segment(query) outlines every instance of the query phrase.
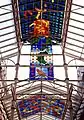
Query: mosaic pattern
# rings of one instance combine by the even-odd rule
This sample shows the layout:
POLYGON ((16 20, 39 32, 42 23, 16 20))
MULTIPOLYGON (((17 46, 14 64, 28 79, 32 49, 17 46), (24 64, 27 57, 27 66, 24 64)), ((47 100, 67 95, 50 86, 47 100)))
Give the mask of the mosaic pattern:
POLYGON ((60 43, 62 39, 61 40, 62 36, 62 32, 63 22, 64 15, 65 5, 65 1, 67 0, 47 0, 43 2, 43 9, 46 9, 47 11, 43 13, 43 17, 42 15, 43 19, 46 19, 50 21, 50 33, 52 40, 56 41, 56 43, 60 43))
POLYGON ((43 112, 44 114, 51 115, 57 118, 61 119, 64 108, 64 102, 60 100, 55 100, 55 98, 54 97, 50 97, 43 95, 42 96, 38 95, 39 96, 34 96, 27 99, 22 100, 17 103, 19 110, 21 116, 24 117, 28 117, 28 116, 36 114, 40 112, 43 112))
POLYGON ((48 20, 50 22, 49 26, 50 36, 52 40, 52 43, 55 44, 60 43, 61 41, 62 30, 63 24, 64 13, 65 5, 65 0, 43 0, 42 8, 43 8, 41 11, 41 2, 37 0, 19 0, 19 7, 20 13, 19 11, 21 23, 22 40, 24 42, 29 41, 30 43, 30 37, 31 39, 34 34, 34 25, 31 25, 36 21, 38 20, 36 19, 41 19, 48 20))

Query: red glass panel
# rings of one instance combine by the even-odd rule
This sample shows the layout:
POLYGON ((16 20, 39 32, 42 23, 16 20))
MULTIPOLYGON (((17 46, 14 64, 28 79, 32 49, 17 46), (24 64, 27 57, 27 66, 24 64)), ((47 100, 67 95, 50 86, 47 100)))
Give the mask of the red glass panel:
POLYGON ((34 21, 34 35, 35 37, 42 36, 48 37, 49 35, 49 21, 47 20, 41 19, 37 19, 39 20, 34 21))

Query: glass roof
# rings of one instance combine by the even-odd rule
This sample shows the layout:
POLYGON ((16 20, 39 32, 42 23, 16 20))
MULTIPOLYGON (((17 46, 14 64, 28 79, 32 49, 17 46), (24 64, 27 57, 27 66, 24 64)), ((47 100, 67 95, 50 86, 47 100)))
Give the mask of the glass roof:
MULTIPOLYGON (((64 99, 65 103, 65 111, 66 111, 63 115, 65 116, 65 120, 70 119, 70 115, 69 108, 66 108, 67 98, 68 94, 67 93, 70 87, 71 89, 73 84, 73 91, 74 92, 70 93, 72 97, 71 97, 73 109, 73 114, 74 118, 79 118, 78 113, 82 113, 82 105, 84 104, 79 105, 79 101, 81 100, 82 94, 80 88, 81 90, 80 86, 78 89, 77 73, 78 67, 83 66, 84 66, 84 60, 83 41, 84 33, 83 35, 84 27, 84 1, 82 0, 73 0, 70 15, 68 28, 66 40, 64 43, 65 45, 64 52, 66 60, 66 65, 64 65, 63 53, 62 49, 63 51, 62 41, 64 26, 64 20, 66 11, 64 11, 64 7, 63 7, 59 7, 59 4, 55 10, 55 5, 61 3, 56 3, 60 1, 58 0, 53 0, 41 1, 36 1, 34 4, 34 0, 30 1, 29 1, 28 5, 26 0, 25 0, 25 4, 24 6, 21 0, 19 0, 19 4, 20 6, 18 8, 19 12, 18 12, 20 16, 18 18, 21 25, 20 27, 20 31, 21 35, 20 36, 21 42, 17 41, 17 37, 14 19, 14 11, 12 7, 12 3, 11 0, 3 0, 0 4, 0 49, 2 68, 5 69, 6 75, 3 75, 5 80, 3 81, 5 82, 0 82, 1 84, 0 93, 1 95, 1 88, 3 97, 2 98, 3 102, 6 107, 6 112, 7 112, 6 116, 6 120, 13 116, 12 112, 11 111, 11 102, 13 99, 12 95, 14 94, 11 91, 13 87, 11 84, 17 83, 15 87, 16 87, 16 90, 17 98, 16 102, 20 101, 20 100, 29 98, 34 95, 43 94, 47 96, 55 96, 55 100, 58 99, 64 99), (31 52, 31 48, 32 42, 30 42, 30 38, 32 37, 31 31, 34 31, 34 26, 30 27, 28 26, 34 22, 38 21, 39 20, 35 18, 32 18, 31 14, 37 15, 34 17, 38 17, 38 12, 37 8, 41 9, 41 6, 38 5, 42 3, 44 6, 43 8, 45 12, 45 6, 48 11, 43 13, 43 17, 41 19, 41 15, 39 18, 42 24, 42 19, 44 19, 50 22, 49 27, 50 27, 49 31, 50 37, 52 41, 52 50, 53 62, 54 80, 52 81, 42 80, 44 81, 35 81, 37 80, 30 81, 29 77, 30 70, 31 52), (28 13, 28 11, 27 12, 29 18, 25 19, 23 14, 27 11, 25 10, 31 10, 32 8, 33 12, 34 13, 28 13), (61 11, 63 15, 61 20, 57 21, 60 18, 61 14, 57 15, 61 9, 63 11, 61 11), (66 75, 68 72, 69 84, 68 82, 67 84, 66 75), (81 110, 77 112, 76 108, 81 108, 81 110), (20 58, 19 57, 19 50, 20 48, 21 49, 20 58), (18 43, 22 46, 19 48, 18 43), (57 45, 57 41, 59 41, 59 45, 57 45), (67 73, 66 72, 66 67, 68 67, 67 69, 67 73), (47 6, 45 5, 43 4, 47 4, 47 6), (62 22, 61 24, 60 26, 60 22, 62 22), (55 25, 58 24, 58 26, 55 25), (30 7, 27 6, 29 5, 30 7), (61 26, 61 31, 60 29, 61 26), (5 89, 2 88, 7 88, 5 89), (8 91, 7 93, 5 92, 8 91)), ((15 109, 14 112, 14 120, 46 120, 61 120, 53 116, 47 114, 43 115, 39 112, 38 114, 34 115, 24 118, 19 118, 19 114, 17 109, 15 109)), ((63 2, 62 1, 63 6, 64 6, 65 3, 65 8, 66 10, 66 5, 64 0, 62 0, 63 2)), ((36 32, 35 35, 37 35, 36 32)), ((43 35, 43 33, 40 34, 43 35)))
POLYGON ((0 6, 3 6, 1 7, 0 8, 0 51, 2 55, 2 56, 6 58, 8 55, 9 57, 12 56, 16 55, 16 54, 18 50, 16 49, 18 49, 17 44, 15 30, 13 17, 13 13, 11 3, 11 1, 9 0, 10 1, 5 1, 4 3, 4 1, 0 3, 0 6))

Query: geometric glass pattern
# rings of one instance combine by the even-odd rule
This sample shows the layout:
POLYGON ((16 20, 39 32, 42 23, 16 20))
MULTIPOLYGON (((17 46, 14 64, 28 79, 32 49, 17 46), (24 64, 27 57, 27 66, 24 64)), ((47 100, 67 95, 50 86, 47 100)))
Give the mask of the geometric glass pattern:
POLYGON ((27 99, 24 99, 20 101, 17 103, 21 117, 23 118, 27 117, 31 115, 38 114, 40 112, 42 112, 42 114, 51 115, 57 118, 61 119, 63 111, 64 111, 64 101, 63 101, 59 99, 55 100, 57 99, 55 97, 51 97, 43 95, 35 95, 37 96, 33 96, 27 99))
POLYGON ((43 9, 47 9, 47 12, 43 12, 42 18, 50 21, 50 33, 52 40, 53 40, 59 43, 63 40, 62 39, 61 36, 62 38, 62 34, 63 20, 64 16, 65 4, 66 0, 54 0, 54 2, 51 1, 53 0, 45 0, 47 1, 44 0, 43 3, 43 9))

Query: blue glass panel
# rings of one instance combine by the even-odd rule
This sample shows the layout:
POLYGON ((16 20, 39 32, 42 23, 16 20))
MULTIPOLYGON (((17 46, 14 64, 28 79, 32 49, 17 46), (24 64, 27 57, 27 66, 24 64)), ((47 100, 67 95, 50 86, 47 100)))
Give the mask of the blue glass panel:
MULTIPOLYGON (((46 9, 46 10, 47 11, 42 13, 42 18, 50 21, 50 35, 53 41, 54 40, 58 42, 56 43, 60 43, 62 39, 62 32, 63 20, 64 16, 65 4, 66 0, 54 0, 54 2, 51 1, 53 0, 45 0, 47 1, 43 1, 43 10, 46 9), (54 29, 56 28, 59 30, 54 29), (55 24, 56 23, 58 24, 55 24)), ((33 34, 34 29, 33 26, 31 27, 28 26, 34 22, 35 19, 36 21, 36 15, 39 13, 34 9, 36 8, 41 9, 41 2, 36 0, 19 0, 19 7, 20 13, 19 11, 21 23, 22 40, 24 42, 29 41, 30 43, 30 40, 29 40, 33 34), (27 18, 25 19, 24 15, 25 11, 28 11, 26 10, 30 10, 32 11, 32 15, 28 14, 27 18)))
POLYGON ((44 80, 54 80, 53 66, 52 53, 52 46, 50 42, 51 42, 51 39, 44 37, 41 37, 37 38, 36 44, 35 42, 32 46, 31 44, 31 52, 35 55, 32 55, 30 66, 30 80, 41 80, 41 78, 44 80), (44 56, 40 54, 42 54, 47 54, 44 56), (38 56, 36 58, 36 54, 40 56, 38 56), (42 72, 43 74, 43 75, 41 74, 42 72))

